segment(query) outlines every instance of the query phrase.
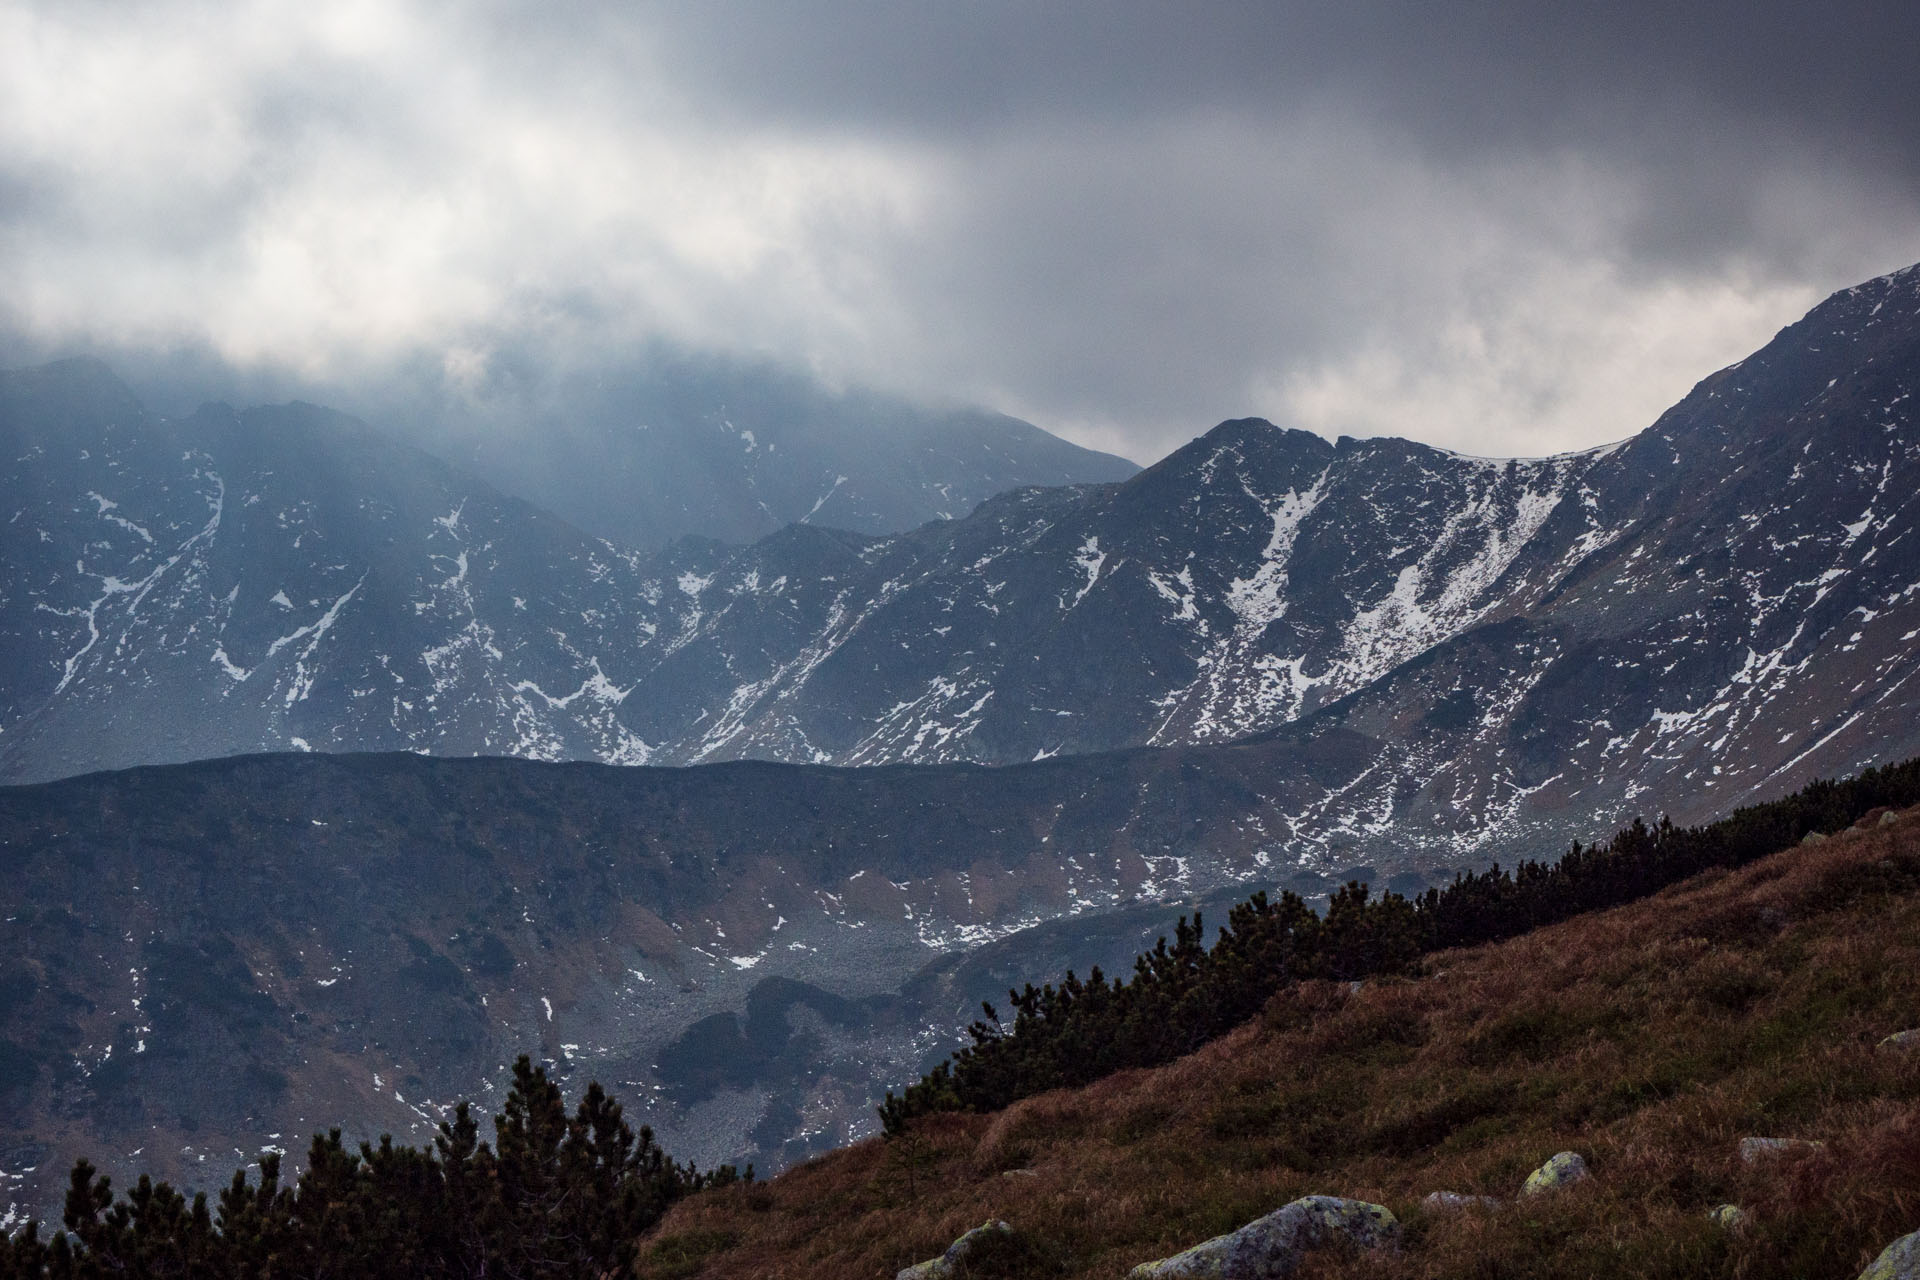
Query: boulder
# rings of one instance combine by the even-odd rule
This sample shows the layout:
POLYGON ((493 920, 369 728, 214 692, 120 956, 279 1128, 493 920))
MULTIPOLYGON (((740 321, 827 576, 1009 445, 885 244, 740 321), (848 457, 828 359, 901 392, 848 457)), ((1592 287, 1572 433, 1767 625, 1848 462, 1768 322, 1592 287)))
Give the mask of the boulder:
POLYGON ((1825 842, 1829 838, 1823 833, 1815 831, 1805 835, 1800 843, 1803 846, 1811 846, 1820 844, 1825 842))
POLYGON ((1586 1180, 1591 1176, 1583 1159, 1578 1153, 1562 1152, 1555 1155, 1528 1177, 1521 1193, 1522 1197, 1528 1197, 1564 1188, 1586 1180))
POLYGON ((1310 1196, 1295 1201, 1231 1233, 1219 1236, 1168 1258, 1139 1265, 1129 1273, 1129 1280, 1272 1280, 1291 1275, 1309 1251, 1346 1242, 1360 1248, 1390 1247, 1397 1241, 1400 1228, 1396 1217, 1385 1207, 1363 1201, 1325 1196, 1310 1196))
POLYGON ((1422 1200, 1423 1207, 1432 1212, 1448 1212, 1475 1208, 1494 1209, 1504 1207, 1504 1201, 1494 1197, 1459 1193, 1451 1191, 1434 1191, 1422 1200))
POLYGON ((900 1270, 895 1280, 945 1280, 957 1274, 959 1265, 984 1241, 992 1237, 1010 1235, 1013 1229, 1004 1221, 989 1221, 981 1226, 969 1230, 954 1241, 940 1257, 927 1260, 900 1270))
POLYGON ((1858 1280, 1920 1280, 1920 1230, 1893 1241, 1860 1276, 1858 1280))
POLYGON ((1740 1140, 1738 1151, 1742 1163, 1753 1164, 1760 1160, 1781 1156, 1801 1155, 1824 1149, 1826 1145, 1821 1141, 1787 1138, 1748 1137, 1740 1140))
POLYGON ((1885 1050, 1899 1050, 1903 1051, 1920 1050, 1920 1028, 1893 1033, 1877 1043, 1879 1048, 1885 1050))
POLYGON ((1880 815, 1879 824, 1881 827, 1892 826, 1900 820, 1895 811, 1889 809, 1880 815))
POLYGON ((1749 1217, 1746 1211, 1734 1204, 1729 1203, 1719 1205, 1710 1210, 1707 1216, 1717 1226, 1729 1231, 1739 1231, 1747 1225, 1749 1217))

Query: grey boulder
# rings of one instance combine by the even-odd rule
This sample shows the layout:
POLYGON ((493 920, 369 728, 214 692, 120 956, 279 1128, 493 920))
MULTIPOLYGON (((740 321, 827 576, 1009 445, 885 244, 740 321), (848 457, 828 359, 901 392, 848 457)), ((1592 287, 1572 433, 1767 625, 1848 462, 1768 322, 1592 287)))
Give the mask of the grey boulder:
POLYGON ((895 1280, 945 1280, 957 1274, 958 1268, 983 1242, 993 1237, 1012 1234, 1012 1228, 1004 1221, 989 1221, 981 1226, 969 1230, 954 1241, 941 1256, 912 1265, 897 1272, 895 1280))
POLYGON ((1309 1251, 1343 1243, 1366 1249, 1393 1246, 1401 1231, 1396 1217, 1383 1206, 1363 1201, 1325 1196, 1307 1196, 1225 1235, 1219 1236, 1166 1259, 1140 1264, 1129 1273, 1129 1280, 1274 1280, 1291 1275, 1309 1251))
POLYGON ((1920 1230, 1893 1241, 1860 1276, 1858 1280, 1920 1280, 1920 1230))
POLYGON ((1522 1197, 1529 1197, 1561 1189, 1587 1180, 1591 1176, 1582 1156, 1573 1152, 1561 1152, 1551 1158, 1528 1177, 1521 1192, 1522 1197))
POLYGON ((1710 1221, 1725 1230, 1736 1232, 1744 1228, 1750 1220, 1748 1213, 1738 1205, 1725 1203, 1712 1208, 1707 1215, 1710 1221))

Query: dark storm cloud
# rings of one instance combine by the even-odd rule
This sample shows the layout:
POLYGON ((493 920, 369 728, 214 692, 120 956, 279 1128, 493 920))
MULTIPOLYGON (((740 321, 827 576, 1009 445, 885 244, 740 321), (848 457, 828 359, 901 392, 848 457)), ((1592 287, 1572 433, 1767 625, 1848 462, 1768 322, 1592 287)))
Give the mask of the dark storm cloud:
POLYGON ((1192 108, 1223 108, 1272 117, 1326 96, 1393 121, 1429 144, 1459 152, 1600 141, 1623 129, 1648 131, 1635 143, 1659 143, 1679 132, 1667 113, 1705 109, 1913 170, 1920 162, 1920 81, 1912 68, 1920 21, 1912 7, 1860 2, 1814 5, 1793 2, 1570 5, 1414 2, 1172 5, 1163 3, 906 5, 842 1, 816 5, 690 6, 661 15, 671 63, 694 69, 705 106, 747 119, 772 115, 865 128, 891 126, 937 135, 1023 127, 1038 118, 1141 121, 1192 108))
POLYGON ((1621 159, 1670 183, 1684 237, 1711 223, 1735 240, 1746 227, 1742 175, 1808 159, 1856 169, 1867 183, 1911 192, 1920 175, 1920 7, 1865 2, 1813 5, 1798 2, 1568 5, 1530 3, 1072 4, 903 5, 847 0, 829 5, 689 6, 665 19, 666 63, 695 69, 683 82, 705 110, 742 121, 771 119, 948 141, 1071 126, 1148 128, 1168 116, 1226 114, 1281 126, 1300 110, 1332 111, 1403 141, 1432 161, 1461 163, 1522 152, 1576 151, 1621 159))
POLYGON ((1920 256, 1920 8, 1855 4, 885 4, 844 1, 803 5, 153 5, 23 4, 0 17, 0 354, 115 350, 168 386, 286 387, 399 412, 419 396, 482 401, 503 385, 615 367, 656 340, 764 355, 926 396, 978 398, 1144 459, 1226 415, 1257 411, 1329 432, 1391 431, 1485 452, 1543 452, 1633 431, 1714 364, 1736 358, 1827 290, 1920 256))

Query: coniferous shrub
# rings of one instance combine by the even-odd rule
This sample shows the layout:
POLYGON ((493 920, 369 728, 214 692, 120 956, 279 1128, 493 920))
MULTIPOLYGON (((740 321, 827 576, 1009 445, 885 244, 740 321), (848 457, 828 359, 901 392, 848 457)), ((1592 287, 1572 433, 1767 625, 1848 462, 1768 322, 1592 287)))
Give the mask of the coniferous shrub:
POLYGON ((1069 971, 1060 984, 1009 992, 1013 1021, 1007 1025, 990 1003, 968 1030, 971 1041, 897 1096, 890 1091, 879 1110, 885 1134, 898 1134, 914 1117, 942 1110, 991 1111, 1045 1090, 1082 1085, 1122 1069, 1166 1064, 1254 1016, 1287 985, 1310 980, 1348 981, 1410 972, 1427 953, 1509 938, 1578 914, 1624 904, 1711 868, 1739 867, 1799 842, 1811 832, 1835 832, 1880 809, 1920 804, 1920 757, 1839 781, 1817 780, 1791 796, 1738 810, 1720 821, 1683 829, 1664 819, 1652 826, 1637 818, 1600 845, 1575 844, 1555 863, 1535 861, 1459 874, 1451 884, 1410 899, 1391 892, 1375 897, 1358 881, 1335 891, 1321 915, 1290 891, 1274 902, 1263 892, 1232 908, 1211 949, 1205 946, 1202 919, 1180 917, 1171 948, 1165 938, 1135 961, 1131 979, 1108 979, 1096 967, 1084 981, 1069 971))
POLYGON ((556 1084, 522 1055, 491 1144, 482 1142, 468 1103, 460 1103, 428 1149, 394 1145, 390 1136, 348 1151, 338 1129, 314 1137, 300 1178, 283 1186, 278 1155, 263 1157, 257 1180, 238 1170, 214 1206, 141 1176, 130 1191, 116 1196, 108 1179, 82 1159, 72 1171, 61 1232, 44 1241, 34 1223, 0 1244, 0 1280, 93 1280, 106 1277, 268 1280, 272 1277, 475 1278, 593 1277, 624 1274, 633 1266, 638 1237, 684 1194, 741 1178, 730 1165, 705 1174, 671 1160, 644 1126, 635 1134, 616 1102, 594 1083, 570 1116, 556 1084))

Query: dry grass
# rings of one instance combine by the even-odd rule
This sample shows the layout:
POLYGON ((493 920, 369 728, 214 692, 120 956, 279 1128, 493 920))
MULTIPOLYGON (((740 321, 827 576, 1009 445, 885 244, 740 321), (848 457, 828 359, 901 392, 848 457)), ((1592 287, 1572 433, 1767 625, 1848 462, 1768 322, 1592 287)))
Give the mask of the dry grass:
POLYGON ((1010 1220, 1019 1244, 974 1274, 1105 1278, 1239 1225, 1305 1193, 1356 1196, 1388 1204, 1407 1225, 1397 1257, 1316 1257, 1304 1277, 1853 1277, 1889 1239, 1920 1227, 1920 1054, 1876 1050, 1882 1036, 1920 1024, 1920 810, 1889 827, 1869 826, 1731 873, 1712 872, 1641 903, 1568 922, 1511 942, 1438 955, 1423 979, 1366 985, 1310 984, 1278 994, 1261 1018, 1180 1062, 1026 1100, 997 1115, 930 1117, 905 1140, 867 1142, 801 1166, 762 1186, 706 1194, 679 1205, 643 1244, 641 1277, 887 1278, 989 1217, 1010 1220), (1418 1202, 1436 1188, 1512 1198, 1530 1169, 1563 1148, 1582 1152, 1596 1176, 1586 1186, 1493 1213, 1425 1214, 1418 1202), (1747 1135, 1820 1138, 1825 1150, 1748 1169, 1735 1154, 1747 1135), (1706 1211, 1724 1201, 1746 1206, 1752 1225, 1732 1235, 1707 1222, 1706 1211))

